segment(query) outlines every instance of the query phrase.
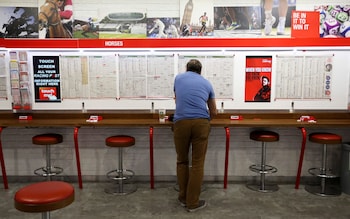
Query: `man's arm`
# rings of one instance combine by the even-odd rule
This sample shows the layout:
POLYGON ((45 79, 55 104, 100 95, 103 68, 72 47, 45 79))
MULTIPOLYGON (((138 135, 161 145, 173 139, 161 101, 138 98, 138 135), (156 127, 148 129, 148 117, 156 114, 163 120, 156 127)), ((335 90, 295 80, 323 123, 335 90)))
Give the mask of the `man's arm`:
POLYGON ((208 106, 211 119, 212 118, 217 115, 217 111, 215 99, 213 98, 210 99, 209 98, 207 102, 208 106))

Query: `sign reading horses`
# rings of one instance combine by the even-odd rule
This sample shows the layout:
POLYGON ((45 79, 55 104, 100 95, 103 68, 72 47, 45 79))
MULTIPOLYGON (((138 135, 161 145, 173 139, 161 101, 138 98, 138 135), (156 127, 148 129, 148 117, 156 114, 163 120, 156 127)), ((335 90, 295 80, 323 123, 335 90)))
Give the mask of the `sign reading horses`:
POLYGON ((60 87, 59 59, 59 56, 33 56, 33 66, 34 84, 35 98, 35 102, 61 102, 60 87))

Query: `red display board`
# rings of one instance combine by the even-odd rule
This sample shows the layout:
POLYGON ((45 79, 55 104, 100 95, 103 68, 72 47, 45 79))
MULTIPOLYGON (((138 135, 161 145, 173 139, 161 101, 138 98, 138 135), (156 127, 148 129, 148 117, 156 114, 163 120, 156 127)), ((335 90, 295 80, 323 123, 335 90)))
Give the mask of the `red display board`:
POLYGON ((320 23, 320 17, 319 19, 320 14, 319 12, 307 11, 294 11, 292 12, 291 25, 291 36, 297 38, 319 38, 320 34, 319 32, 320 26, 319 21, 320 23))

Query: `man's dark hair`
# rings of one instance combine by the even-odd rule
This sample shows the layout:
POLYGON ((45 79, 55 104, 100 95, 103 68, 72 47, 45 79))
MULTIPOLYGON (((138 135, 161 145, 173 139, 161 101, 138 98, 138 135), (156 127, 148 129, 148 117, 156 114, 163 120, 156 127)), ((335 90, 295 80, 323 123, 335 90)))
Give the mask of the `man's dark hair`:
POLYGON ((196 73, 201 74, 202 65, 200 61, 196 59, 191 59, 187 64, 186 68, 188 72, 189 71, 196 72, 196 73))
POLYGON ((261 79, 262 81, 264 78, 268 80, 269 83, 270 81, 270 79, 266 76, 262 76, 261 79))

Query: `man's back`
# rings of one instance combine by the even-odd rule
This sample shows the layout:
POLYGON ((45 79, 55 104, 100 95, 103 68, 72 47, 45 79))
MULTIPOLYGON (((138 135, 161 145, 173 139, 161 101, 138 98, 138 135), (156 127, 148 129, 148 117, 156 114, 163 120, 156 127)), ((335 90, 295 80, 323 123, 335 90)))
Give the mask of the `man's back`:
POLYGON ((176 109, 174 117, 174 121, 184 119, 205 118, 209 118, 209 114, 207 108, 207 102, 209 98, 215 98, 214 94, 213 89, 210 83, 204 78, 200 74, 189 71, 191 72, 182 73, 176 77, 174 87, 176 99, 176 109))

